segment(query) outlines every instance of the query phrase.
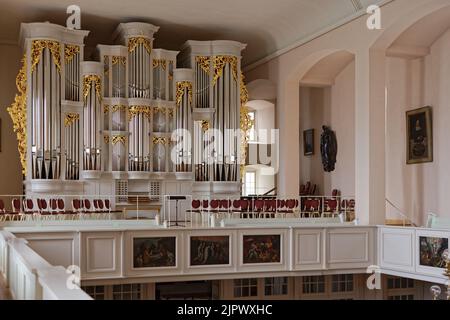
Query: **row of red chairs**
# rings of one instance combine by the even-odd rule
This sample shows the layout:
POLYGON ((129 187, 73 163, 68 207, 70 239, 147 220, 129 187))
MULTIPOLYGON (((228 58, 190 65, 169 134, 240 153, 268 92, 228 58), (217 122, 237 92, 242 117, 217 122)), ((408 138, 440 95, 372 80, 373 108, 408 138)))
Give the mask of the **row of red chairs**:
POLYGON ((195 212, 207 211, 208 212, 273 212, 291 212, 299 206, 299 201, 296 199, 257 199, 253 200, 241 199, 232 200, 226 199, 221 200, 216 199, 212 200, 192 200, 192 207, 190 211, 195 212))
POLYGON ((90 199, 72 199, 72 210, 66 210, 65 202, 64 199, 44 199, 40 198, 34 199, 29 198, 21 200, 17 198, 13 198, 11 203, 12 205, 12 211, 7 211, 3 199, 0 199, 0 221, 11 220, 23 220, 32 217, 42 217, 46 218, 51 217, 58 217, 62 218, 67 216, 71 217, 92 214, 99 216, 102 214, 111 214, 111 204, 109 199, 94 199, 92 207, 90 199))

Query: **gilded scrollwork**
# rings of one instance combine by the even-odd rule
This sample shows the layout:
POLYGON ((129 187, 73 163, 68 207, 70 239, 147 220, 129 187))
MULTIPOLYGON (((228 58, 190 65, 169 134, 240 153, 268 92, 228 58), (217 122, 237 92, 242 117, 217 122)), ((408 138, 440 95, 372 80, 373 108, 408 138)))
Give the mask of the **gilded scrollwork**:
POLYGON ((114 113, 118 111, 126 111, 128 107, 126 105, 118 104, 117 105, 113 105, 110 109, 111 109, 112 113, 114 113))
POLYGON ((151 52, 151 44, 150 40, 144 37, 130 37, 128 41, 128 52, 130 53, 134 51, 138 45, 142 44, 145 48, 149 55, 151 52))
POLYGON ((79 120, 80 119, 80 115, 77 113, 68 113, 65 118, 64 120, 64 124, 66 127, 70 127, 74 122, 79 120))
POLYGON ((210 70, 210 60, 211 60, 209 56, 196 56, 196 61, 197 63, 205 73, 209 74, 210 70))
POLYGON ((109 144, 110 139, 109 135, 104 135, 103 139, 104 137, 104 142, 105 144, 109 144))
POLYGON ((112 141, 112 145, 115 145, 120 142, 121 144, 125 145, 126 137, 127 136, 121 135, 113 135, 111 141, 112 141))
POLYGON ((112 65, 115 65, 120 63, 121 64, 124 66, 126 65, 126 57, 122 56, 112 56, 112 65))
MULTIPOLYGON (((250 129, 254 126, 254 122, 249 115, 249 109, 246 105, 248 102, 248 91, 245 84, 245 78, 241 71, 240 82, 240 100, 241 104, 240 111, 240 125, 241 133, 244 137, 241 137, 241 161, 244 161, 246 158, 246 151, 248 143, 248 133, 250 129)), ((242 163, 240 167, 241 179, 243 175, 244 166, 242 163)))
POLYGON ((222 55, 218 56, 214 56, 213 59, 214 74, 213 79, 213 85, 215 85, 218 79, 222 76, 224 67, 227 63, 230 64, 234 80, 237 81, 238 79, 238 60, 236 56, 227 56, 222 55))
POLYGON ((155 144, 160 144, 164 145, 169 144, 169 141, 170 139, 166 137, 153 137, 152 141, 154 145, 155 144))
POLYGON ((83 96, 85 101, 91 89, 92 84, 94 84, 95 88, 96 96, 100 102, 102 98, 101 93, 101 81, 99 76, 97 75, 85 75, 83 81, 83 96))
POLYGON ((208 131, 210 127, 210 124, 208 120, 203 120, 201 121, 201 125, 203 132, 204 132, 208 131))
POLYGON ((163 59, 153 59, 152 63, 153 67, 153 68, 157 68, 157 67, 161 66, 163 70, 166 70, 167 64, 167 60, 163 59))
POLYGON ((130 106, 128 110, 128 121, 131 121, 135 116, 139 114, 143 114, 145 117, 149 119, 152 113, 152 107, 148 106, 130 106))
POLYGON ((33 40, 32 44, 31 55, 31 68, 32 74, 40 60, 42 53, 42 51, 46 48, 49 50, 53 58, 53 60, 59 72, 61 71, 61 52, 60 43, 56 41, 48 40, 33 40))
POLYGON ((181 105, 182 99, 187 90, 189 102, 192 106, 193 97, 192 96, 192 82, 188 81, 181 81, 176 83, 176 104, 178 108, 181 105))
POLYGON ((74 56, 78 54, 80 51, 80 47, 77 45, 75 45, 65 44, 64 49, 65 64, 70 63, 74 56))
POLYGON ((16 134, 18 142, 18 149, 20 157, 22 168, 22 173, 26 176, 26 163, 27 141, 27 125, 26 127, 27 119, 27 105, 26 107, 27 99, 27 75, 26 54, 22 60, 22 67, 19 72, 16 78, 16 85, 18 92, 15 96, 14 102, 7 109, 13 123, 13 129, 16 134))

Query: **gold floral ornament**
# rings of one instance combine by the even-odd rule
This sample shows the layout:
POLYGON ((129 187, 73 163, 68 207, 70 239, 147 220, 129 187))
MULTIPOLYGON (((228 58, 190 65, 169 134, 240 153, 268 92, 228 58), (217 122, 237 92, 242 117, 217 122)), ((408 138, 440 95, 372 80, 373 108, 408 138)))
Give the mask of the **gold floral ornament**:
POLYGON ((210 60, 211 60, 209 56, 196 56, 196 61, 197 63, 205 73, 209 74, 210 70, 210 60))
POLYGON ((112 113, 114 113, 118 111, 125 111, 127 110, 127 106, 125 105, 120 104, 116 105, 113 105, 111 108, 112 113))
POLYGON ((151 44, 150 40, 144 37, 130 37, 128 41, 128 52, 130 53, 134 51, 138 45, 143 45, 148 53, 149 55, 151 52, 151 44))
MULTIPOLYGON (((245 84, 245 77, 241 71, 240 84, 240 100, 241 104, 240 111, 240 125, 241 133, 244 137, 241 137, 241 162, 246 160, 246 150, 248 143, 249 138, 248 135, 249 130, 254 126, 254 120, 251 119, 249 113, 249 109, 246 105, 248 102, 248 91, 245 84)), ((240 167, 241 179, 243 178, 244 168, 245 165, 241 163, 240 167)))
POLYGON ((60 46, 59 42, 50 40, 35 40, 32 42, 31 57, 31 68, 32 74, 40 60, 41 54, 42 56, 42 51, 46 48, 50 51, 54 62, 59 72, 61 71, 61 61, 60 46))
POLYGON ((213 59, 214 74, 213 81, 213 85, 215 85, 218 79, 222 76, 224 67, 227 63, 230 64, 234 80, 237 81, 238 77, 237 69, 238 60, 236 56, 214 56, 213 59))
POLYGON ((154 145, 155 144, 161 144, 163 145, 168 144, 169 139, 165 137, 153 137, 152 141, 154 145))
POLYGON ((152 112, 152 108, 149 106, 130 106, 129 110, 128 111, 128 121, 131 121, 135 116, 139 114, 143 114, 146 118, 150 119, 151 114, 152 112))
POLYGON ((125 145, 126 137, 123 135, 115 135, 113 136, 112 137, 112 145, 115 145, 120 142, 121 144, 125 145))
POLYGON ((80 51, 80 47, 76 45, 74 45, 66 44, 64 47, 64 52, 65 62, 66 64, 71 62, 74 56, 78 54, 80 51))
POLYGON ((110 135, 104 135, 103 139, 104 137, 104 142, 105 144, 109 144, 110 137, 108 136, 110 135))
POLYGON ((153 67, 153 68, 157 68, 157 67, 161 66, 163 70, 166 70, 167 65, 167 61, 164 59, 153 59, 152 63, 153 67))
POLYGON ((210 127, 210 124, 208 120, 203 120, 201 121, 201 125, 203 132, 204 132, 208 131, 210 127))
POLYGON ((99 76, 97 75, 85 75, 83 81, 83 92, 84 100, 86 101, 87 96, 88 96, 91 89, 92 84, 94 84, 95 88, 96 95, 100 103, 102 99, 101 94, 101 81, 99 76))
POLYGON ((104 105, 103 110, 104 114, 105 114, 109 113, 110 106, 108 105, 104 105))
POLYGON ((26 175, 26 163, 27 141, 27 129, 26 125, 27 121, 26 117, 27 113, 26 98, 27 100, 27 78, 26 74, 27 70, 26 61, 26 55, 23 56, 22 63, 22 67, 19 72, 16 78, 16 85, 18 92, 15 96, 14 102, 7 109, 13 123, 13 129, 16 134, 18 142, 18 150, 19 152, 23 175, 26 175))
POLYGON ((121 64, 124 66, 126 65, 126 57, 122 56, 112 56, 112 65, 115 65, 120 63, 121 64))
POLYGON ((80 115, 77 113, 68 113, 65 118, 64 121, 64 123, 66 127, 70 127, 74 122, 79 120, 80 119, 80 115))
POLYGON ((187 90, 189 102, 192 106, 192 98, 193 100, 192 93, 192 83, 189 81, 181 81, 176 83, 176 104, 178 108, 181 105, 182 99, 184 95, 186 92, 187 90))

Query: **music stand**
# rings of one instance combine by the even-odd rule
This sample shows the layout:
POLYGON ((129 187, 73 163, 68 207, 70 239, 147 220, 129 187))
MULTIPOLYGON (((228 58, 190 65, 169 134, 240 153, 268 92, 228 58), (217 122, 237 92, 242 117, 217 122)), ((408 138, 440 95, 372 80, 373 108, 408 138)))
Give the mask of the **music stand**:
MULTIPOLYGON (((170 221, 170 224, 174 223, 173 226, 177 226, 184 227, 186 226, 178 223, 182 221, 178 221, 178 202, 181 200, 186 200, 186 196, 168 196, 168 200, 175 200, 176 202, 176 216, 175 221, 170 221)), ((170 214, 169 212, 169 216, 170 218, 170 214)), ((187 222, 186 220, 185 222, 187 222)))

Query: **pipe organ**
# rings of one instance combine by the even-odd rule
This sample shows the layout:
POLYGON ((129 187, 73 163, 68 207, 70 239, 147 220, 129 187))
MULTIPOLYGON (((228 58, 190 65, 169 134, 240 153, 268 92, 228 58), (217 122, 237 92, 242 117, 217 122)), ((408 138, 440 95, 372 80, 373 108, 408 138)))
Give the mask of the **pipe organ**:
POLYGON ((187 41, 180 52, 153 48, 153 36, 160 28, 146 23, 121 23, 113 35, 116 45, 98 45, 94 57, 96 61, 84 61, 84 40, 89 31, 71 30, 49 23, 28 23, 21 25, 21 37, 25 54, 23 66, 17 80, 19 93, 9 110, 18 137, 27 193, 46 193, 57 187, 62 192, 112 194, 117 181, 128 183, 128 190, 146 193, 146 183, 176 181, 184 181, 194 185, 198 183, 233 183, 233 193, 239 191, 242 132, 243 93, 245 89, 240 67, 241 53, 245 45, 232 41, 187 41))

